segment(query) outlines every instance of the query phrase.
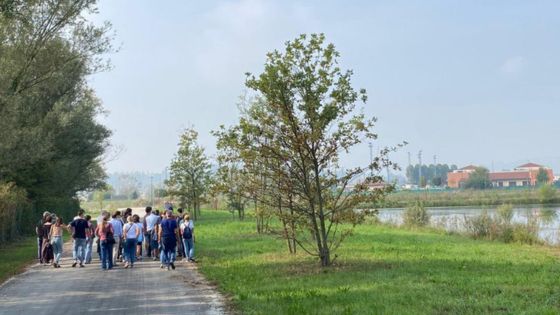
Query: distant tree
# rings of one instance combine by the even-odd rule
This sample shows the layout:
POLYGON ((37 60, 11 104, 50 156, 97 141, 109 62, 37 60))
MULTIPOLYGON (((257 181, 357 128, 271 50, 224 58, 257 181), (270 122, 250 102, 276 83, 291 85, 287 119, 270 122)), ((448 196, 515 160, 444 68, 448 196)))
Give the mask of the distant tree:
POLYGON ((193 128, 187 128, 181 136, 178 151, 174 159, 171 163, 170 172, 170 178, 167 182, 170 194, 179 197, 182 206, 192 210, 195 221, 200 214, 200 207, 203 200, 203 196, 207 193, 210 185, 210 164, 204 152, 204 148, 197 143, 198 134, 193 128))
POLYGON ((130 195, 130 199, 135 200, 139 198, 139 195, 137 191, 135 189, 130 195))
POLYGON ((419 186, 423 188, 424 187, 426 187, 427 183, 426 177, 422 176, 421 178, 420 176, 419 186))
POLYGON ((550 180, 548 173, 544 168, 539 168, 539 170, 537 174, 537 185, 539 185, 548 184, 550 180))
POLYGON ((437 176, 439 177, 436 177, 432 178, 431 183, 434 186, 438 187, 442 186, 443 182, 441 177, 437 176))
POLYGON ((477 189, 484 189, 491 188, 492 184, 489 177, 489 170, 483 167, 477 167, 474 172, 471 173, 468 179, 465 183, 464 188, 477 189))

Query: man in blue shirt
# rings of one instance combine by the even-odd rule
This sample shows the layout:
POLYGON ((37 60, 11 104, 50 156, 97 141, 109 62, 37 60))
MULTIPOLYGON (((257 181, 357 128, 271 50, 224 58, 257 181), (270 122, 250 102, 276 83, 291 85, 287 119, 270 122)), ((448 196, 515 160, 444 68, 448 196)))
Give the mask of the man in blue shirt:
POLYGON ((178 227, 177 226, 177 222, 173 215, 171 210, 166 210, 166 217, 161 221, 159 233, 158 237, 162 245, 162 251, 161 255, 162 259, 162 263, 166 265, 168 270, 170 267, 175 270, 174 260, 175 262, 175 252, 177 240, 176 236, 178 227))

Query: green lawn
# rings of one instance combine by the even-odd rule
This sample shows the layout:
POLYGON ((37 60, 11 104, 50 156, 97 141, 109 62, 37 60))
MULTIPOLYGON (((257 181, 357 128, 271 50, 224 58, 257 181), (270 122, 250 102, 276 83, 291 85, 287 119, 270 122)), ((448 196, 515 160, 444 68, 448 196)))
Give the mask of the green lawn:
POLYGON ((0 283, 2 283, 10 277, 20 272, 29 264, 37 261, 37 252, 36 237, 28 237, 13 244, 2 247, 0 247, 0 283))
POLYGON ((560 266, 555 250, 543 247, 472 240, 465 237, 426 231, 411 231, 373 225, 360 225, 339 251, 335 267, 322 269, 314 259, 302 254, 288 255, 284 242, 273 236, 256 234, 253 221, 249 218, 246 222, 233 221, 229 213, 205 211, 201 220, 197 222, 197 241, 196 246, 200 269, 211 281, 215 281, 223 291, 230 295, 235 308, 245 314, 514 314, 560 314, 560 266))

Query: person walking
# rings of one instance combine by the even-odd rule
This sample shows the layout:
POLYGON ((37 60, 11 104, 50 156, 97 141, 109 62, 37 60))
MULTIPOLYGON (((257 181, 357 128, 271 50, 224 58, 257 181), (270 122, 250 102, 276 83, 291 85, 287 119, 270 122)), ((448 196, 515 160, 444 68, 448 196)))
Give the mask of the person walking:
POLYGON ((84 218, 84 209, 79 209, 77 216, 69 225, 69 229, 71 233, 73 240, 73 253, 74 261, 71 267, 75 267, 79 263, 80 268, 85 266, 83 264, 85 259, 86 239, 86 231, 89 227, 88 223, 84 218))
POLYGON ((127 221, 128 223, 124 225, 123 230, 123 235, 125 239, 124 248, 124 257, 126 262, 124 268, 133 267, 135 260, 135 249, 137 244, 137 240, 140 233, 140 229, 138 227, 133 221, 132 216, 128 216, 127 221))
POLYGON ((37 240, 37 258, 40 264, 41 262, 42 264, 42 259, 43 241, 44 237, 43 236, 43 226, 46 221, 46 218, 51 216, 50 212, 46 211, 45 211, 42 216, 40 220, 37 223, 35 228, 37 240))
POLYGON ((101 250, 101 268, 104 270, 109 270, 113 268, 113 261, 112 257, 113 251, 113 246, 115 243, 115 239, 113 227, 109 220, 109 216, 107 213, 103 218, 101 223, 96 226, 95 235, 99 238, 100 242, 101 250))
POLYGON ((133 224, 134 222, 140 231, 140 232, 138 236, 136 250, 136 260, 141 260, 142 258, 142 244, 144 240, 144 230, 143 223, 140 222, 140 217, 136 214, 132 215, 133 220, 133 224))
POLYGON ((121 219, 121 212, 117 210, 112 216, 110 222, 112 226, 114 233, 114 240, 115 242, 112 248, 112 265, 117 266, 116 260, 119 259, 120 249, 122 246, 123 235, 122 232, 123 227, 123 223, 121 219))
POLYGON ((152 254, 154 254, 154 259, 157 259, 154 251, 156 250, 153 246, 153 242, 155 239, 157 243, 157 234, 154 234, 155 229, 158 221, 158 216, 152 212, 152 207, 147 206, 145 210, 146 213, 143 220, 144 234, 145 249, 147 257, 152 257, 152 254))
POLYGON ((60 261, 63 251, 63 229, 68 228, 63 222, 62 217, 57 217, 55 223, 51 226, 50 233, 50 238, 54 256, 53 267, 56 268, 60 268, 60 261))
MULTIPOLYGON (((187 255, 185 255, 185 253, 182 239, 179 234, 177 238, 177 257, 184 257, 186 260, 187 255)), ((182 225, 184 215, 183 214, 183 210, 182 208, 178 208, 177 211, 178 212, 176 216, 177 226, 180 227, 181 223, 182 225)))
POLYGON ((41 259, 41 263, 46 264, 48 264, 54 261, 54 257, 53 250, 52 246, 50 242, 50 231, 52 224, 52 216, 50 215, 45 218, 45 223, 43 224, 42 231, 42 237, 43 239, 42 244, 41 259))
POLYGON ((170 268, 175 269, 175 253, 177 241, 176 237, 178 228, 176 219, 173 217, 172 210, 167 210, 165 219, 163 219, 160 226, 159 237, 162 247, 162 269, 164 264, 165 266, 166 264, 168 271, 170 268))
POLYGON ((185 214, 184 219, 180 226, 180 232, 183 244, 185 254, 185 258, 190 262, 195 262, 194 257, 194 223, 190 220, 190 216, 187 214, 185 214))
POLYGON ((85 218, 88 224, 88 228, 86 230, 86 241, 85 260, 85 264, 90 264, 92 260, 92 256, 93 246, 95 236, 94 232, 95 230, 92 223, 90 215, 86 215, 85 218))

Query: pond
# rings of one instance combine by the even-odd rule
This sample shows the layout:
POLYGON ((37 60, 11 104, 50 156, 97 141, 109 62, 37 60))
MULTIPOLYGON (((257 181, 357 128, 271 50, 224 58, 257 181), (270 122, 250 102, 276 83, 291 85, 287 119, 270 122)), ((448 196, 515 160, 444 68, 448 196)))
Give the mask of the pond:
MULTIPOLYGON (((514 213, 512 222, 521 223, 527 223, 528 220, 537 220, 539 228, 539 237, 544 241, 550 244, 560 244, 560 205, 525 205, 521 206, 514 206, 514 213)), ((438 227, 442 227, 450 231, 458 231, 460 232, 465 230, 465 218, 481 215, 485 210, 491 215, 496 215, 496 210, 497 206, 491 206, 487 207, 448 207, 426 208, 430 216, 430 225, 438 227)), ((404 208, 388 208, 386 209, 380 209, 378 216, 381 222, 399 225, 402 224, 404 208)))

